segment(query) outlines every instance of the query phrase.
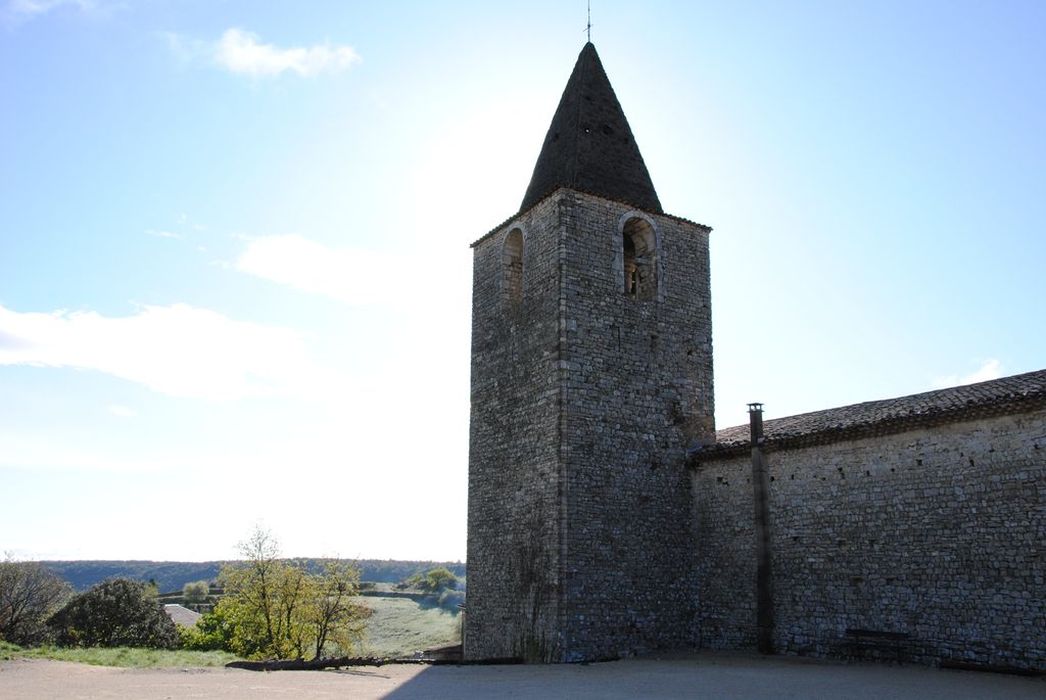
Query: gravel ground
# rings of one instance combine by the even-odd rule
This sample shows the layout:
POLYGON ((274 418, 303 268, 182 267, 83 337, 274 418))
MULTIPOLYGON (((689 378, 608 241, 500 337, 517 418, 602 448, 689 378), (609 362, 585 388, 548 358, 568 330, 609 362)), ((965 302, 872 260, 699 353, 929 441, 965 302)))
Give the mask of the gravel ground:
POLYGON ((612 698, 791 698, 956 700, 993 698, 1046 700, 1046 682, 1042 679, 904 666, 834 664, 794 658, 769 658, 731 654, 703 653, 660 658, 645 658, 586 665, 528 666, 437 666, 397 665, 353 668, 339 671, 262 673, 227 669, 121 669, 42 660, 0 661, 0 699, 9 700, 52 698, 118 698, 142 700, 193 698, 243 699, 264 697, 335 698, 404 700, 414 698, 561 698, 602 700, 612 698))

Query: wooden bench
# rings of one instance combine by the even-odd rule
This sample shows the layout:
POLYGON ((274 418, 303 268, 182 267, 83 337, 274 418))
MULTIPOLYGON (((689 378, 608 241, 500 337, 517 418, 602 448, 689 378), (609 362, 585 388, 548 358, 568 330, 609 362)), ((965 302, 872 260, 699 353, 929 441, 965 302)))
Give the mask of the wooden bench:
POLYGON ((903 663, 905 656, 905 652, 909 645, 911 638, 908 633, 887 631, 860 629, 847 629, 845 635, 848 647, 852 650, 864 650, 887 651, 892 652, 898 663, 903 663))

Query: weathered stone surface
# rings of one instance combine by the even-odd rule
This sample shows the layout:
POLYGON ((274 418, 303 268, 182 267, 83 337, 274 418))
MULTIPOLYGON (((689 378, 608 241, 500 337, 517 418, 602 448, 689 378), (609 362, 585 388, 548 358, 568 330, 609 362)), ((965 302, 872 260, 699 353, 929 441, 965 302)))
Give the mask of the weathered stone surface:
POLYGON ((556 200, 548 199, 474 248, 474 260, 468 520, 468 604, 465 639, 465 658, 502 658, 525 654, 549 659, 558 643, 559 556, 559 456, 558 433, 559 255, 559 225, 556 200), (513 304, 504 283, 504 240, 517 229, 524 237, 522 291, 518 304, 513 304))
POLYGON ((660 647, 688 645, 693 640, 694 590, 686 446, 697 437, 711 440, 713 405, 707 228, 672 217, 642 213, 620 203, 563 189, 475 245, 468 575, 469 591, 465 648, 466 658, 523 656, 558 661, 620 656, 660 647), (651 296, 647 300, 625 293, 624 230, 638 218, 654 242, 649 254, 651 296), (517 228, 524 236, 522 301, 516 306, 501 288, 507 274, 503 242, 517 228))
MULTIPOLYGON (((774 577, 775 645, 780 652, 828 656, 854 656, 845 634, 851 628, 909 633, 906 657, 931 664, 954 659, 985 665, 1046 668, 1046 564, 1042 547, 1046 537, 1046 411, 1041 410, 965 421, 868 438, 769 451, 770 517, 774 577)), ((694 469, 700 644, 712 648, 748 648, 755 644, 754 536, 751 524, 752 495, 749 456, 705 454, 694 469)))

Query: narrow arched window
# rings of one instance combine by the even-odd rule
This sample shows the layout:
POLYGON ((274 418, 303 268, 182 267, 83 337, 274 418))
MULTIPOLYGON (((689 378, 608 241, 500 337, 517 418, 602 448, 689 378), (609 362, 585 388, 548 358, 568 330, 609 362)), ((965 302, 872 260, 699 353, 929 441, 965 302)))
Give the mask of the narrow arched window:
POLYGON ((518 306, 522 299, 523 279, 523 236, 520 229, 513 229, 506 237, 503 245, 502 260, 502 291, 506 304, 511 308, 518 306))
POLYGON ((640 300, 657 300, 658 276, 656 234, 649 221, 634 216, 625 222, 622 232, 623 290, 627 296, 640 300))

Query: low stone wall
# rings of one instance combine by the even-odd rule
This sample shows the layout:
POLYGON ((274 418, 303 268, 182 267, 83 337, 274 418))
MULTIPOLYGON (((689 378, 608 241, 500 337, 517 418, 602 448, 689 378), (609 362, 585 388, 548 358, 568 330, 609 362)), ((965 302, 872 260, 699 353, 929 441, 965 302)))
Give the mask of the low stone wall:
MULTIPOLYGON (((767 450, 776 650, 784 653, 856 657, 878 656, 930 663, 961 661, 984 665, 1037 669, 1046 668, 1046 479, 1046 412, 1042 411, 960 422, 883 436, 800 448, 767 450), (859 644, 848 629, 908 635, 906 640, 859 644)), ((755 569, 751 469, 748 455, 699 458, 692 471, 697 553, 700 645, 712 648, 752 648, 755 644, 755 569)))

